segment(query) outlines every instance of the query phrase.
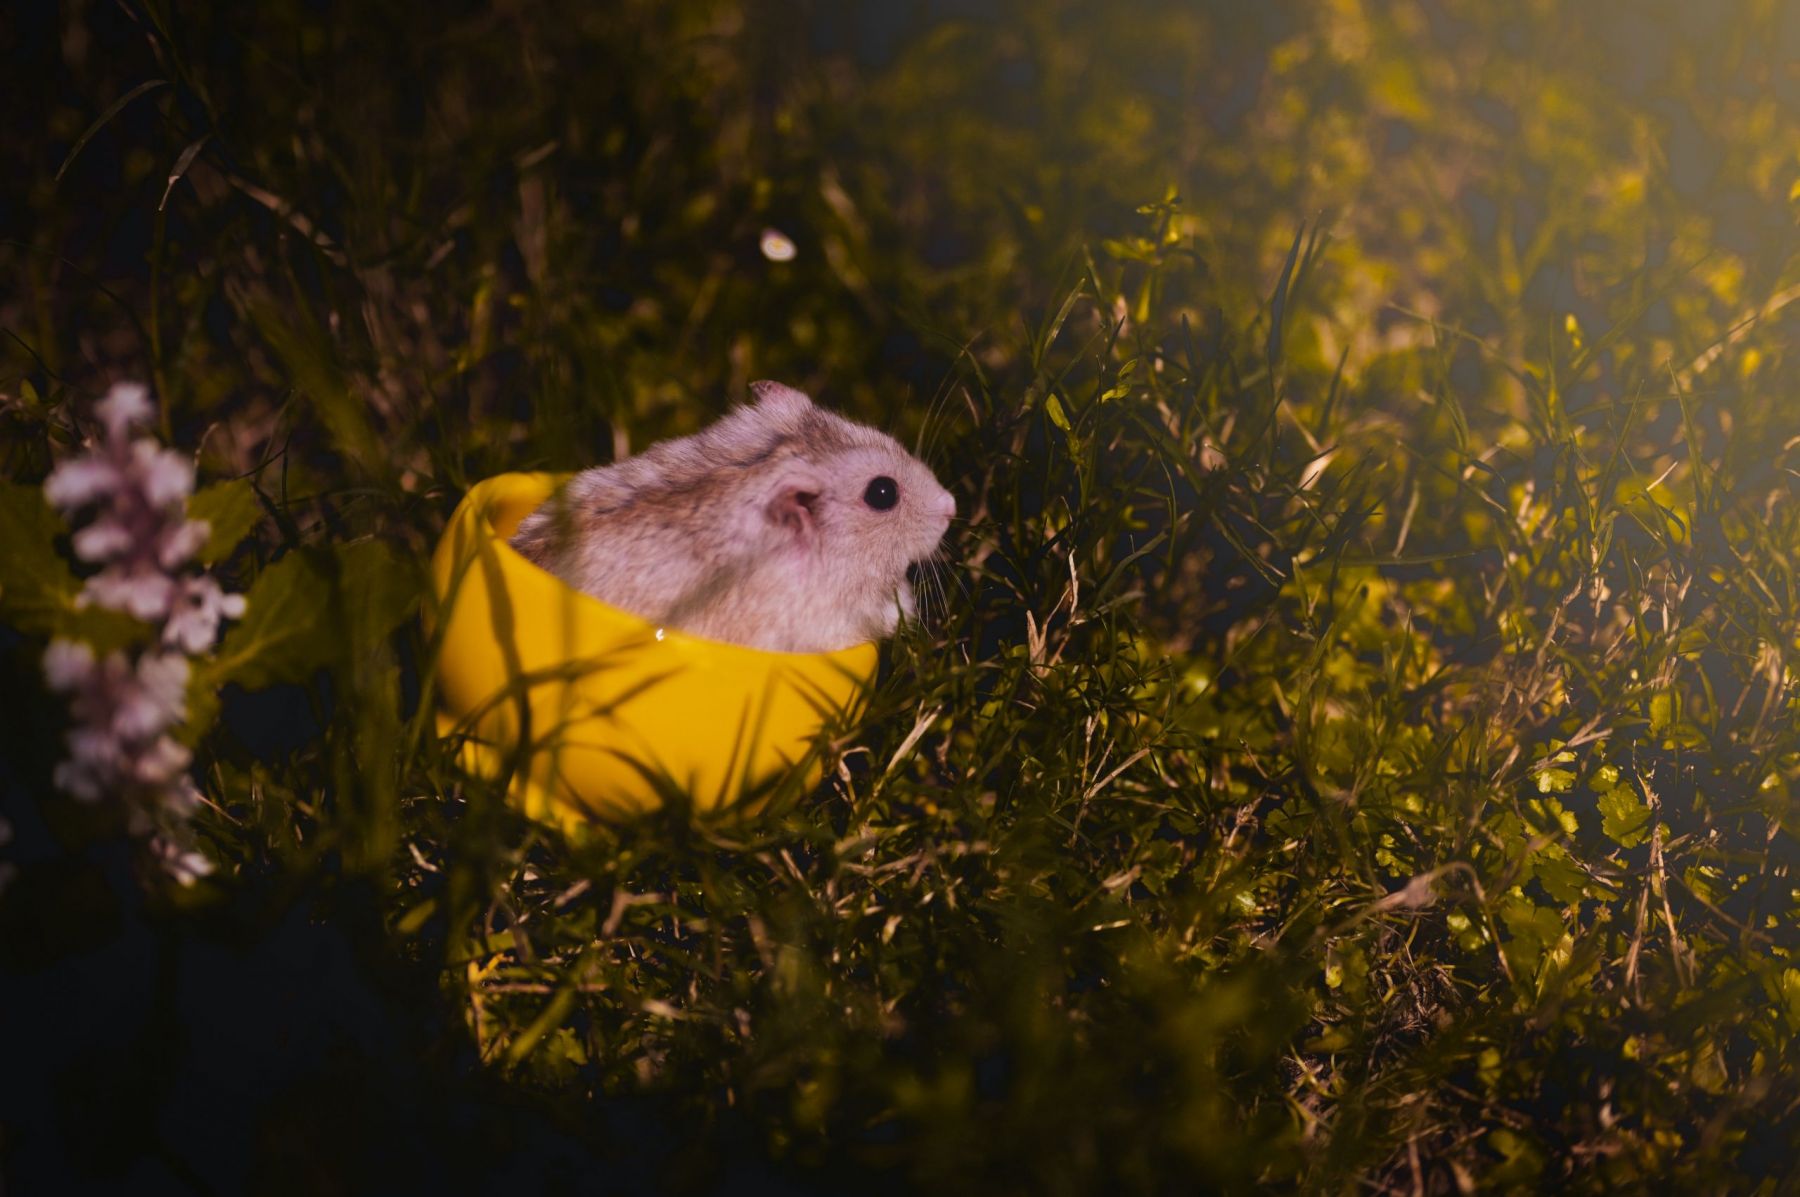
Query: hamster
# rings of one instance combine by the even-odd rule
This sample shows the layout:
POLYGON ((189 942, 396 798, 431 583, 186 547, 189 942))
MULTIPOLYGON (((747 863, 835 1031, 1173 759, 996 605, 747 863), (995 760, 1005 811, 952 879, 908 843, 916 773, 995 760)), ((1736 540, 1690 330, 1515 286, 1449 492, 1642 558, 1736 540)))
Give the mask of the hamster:
POLYGON ((825 653, 886 636, 915 608, 907 567, 932 556, 955 513, 955 500, 927 468, 888 435, 815 406, 808 395, 780 383, 753 382, 754 404, 738 407, 695 435, 659 443, 614 465, 584 470, 521 522, 510 543, 523 555, 583 592, 656 623, 707 638, 778 651, 825 653))

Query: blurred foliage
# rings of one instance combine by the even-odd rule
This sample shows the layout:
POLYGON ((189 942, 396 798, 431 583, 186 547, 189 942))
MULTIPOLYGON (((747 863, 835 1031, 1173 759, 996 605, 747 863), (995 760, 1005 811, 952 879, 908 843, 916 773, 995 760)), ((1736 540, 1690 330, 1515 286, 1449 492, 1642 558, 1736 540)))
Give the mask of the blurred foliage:
MULTIPOLYGON (((37 485, 109 378, 149 377, 173 442, 194 448, 223 531, 218 572, 252 599, 191 704, 215 877, 190 892, 134 879, 118 828, 49 792, 58 729, 37 675, 46 592, 16 565, 0 579, 10 695, 3 772, 16 875, 0 898, 1 960, 28 1084, 0 1105, 10 1174, 154 1191, 910 1189, 959 1190, 1785 1191, 1800 1130, 1800 891, 1795 890, 1800 412, 1792 300, 1800 296, 1800 10, 1768 0, 1359 4, 702 3, 184 4, 26 4, 4 30, 0 459, 11 482, 37 485), (431 644, 413 620, 424 554, 467 485, 504 469, 582 467, 703 424, 763 376, 919 439, 971 518, 931 622, 894 643, 870 716, 819 793, 753 825, 659 818, 568 843, 458 773, 430 734, 431 644), (765 228, 794 241, 791 262, 760 254, 765 228)), ((56 537, 44 511, 7 499, 7 547, 56 537)))

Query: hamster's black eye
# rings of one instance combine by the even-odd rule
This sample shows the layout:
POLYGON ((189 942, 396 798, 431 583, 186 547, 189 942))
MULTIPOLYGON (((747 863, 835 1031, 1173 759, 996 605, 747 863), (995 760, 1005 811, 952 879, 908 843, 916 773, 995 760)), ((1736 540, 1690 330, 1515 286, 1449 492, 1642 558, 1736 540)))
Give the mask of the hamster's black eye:
POLYGON ((864 501, 871 509, 883 511, 892 509, 898 503, 898 487, 896 481, 891 477, 883 475, 872 479, 865 490, 864 501))

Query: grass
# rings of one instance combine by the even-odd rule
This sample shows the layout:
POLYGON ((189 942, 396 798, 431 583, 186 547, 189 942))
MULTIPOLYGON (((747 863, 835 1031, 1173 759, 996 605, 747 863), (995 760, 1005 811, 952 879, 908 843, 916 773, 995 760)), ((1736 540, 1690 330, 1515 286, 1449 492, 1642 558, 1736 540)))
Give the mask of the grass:
POLYGON ((16 873, 0 897, 0 957, 38 1104, 0 1106, 9 1177, 179 1191, 824 1190, 1780 1191, 1794 1184, 1800 980, 1794 864, 1796 582, 1795 107, 1779 12, 1745 2, 1704 21, 1677 6, 1405 4, 1380 12, 1144 3, 1129 12, 1006 4, 896 17, 882 6, 461 6, 441 19, 283 4, 172 9, 141 2, 21 20, 8 209, 0 452, 9 480, 38 484, 109 377, 152 379, 166 434, 256 517, 220 572, 253 601, 190 699, 213 880, 179 891, 142 872, 119 826, 51 791, 60 725, 36 672, 43 633, 8 605, 5 795, 16 873), (415 619, 429 547, 467 486, 504 469, 574 469, 702 425, 757 377, 780 377, 920 443, 964 510, 930 620, 891 643, 869 713, 814 795, 755 821, 654 817, 571 841, 518 815, 431 736, 432 646, 415 619), (765 227, 796 242, 792 263, 760 256, 765 227))

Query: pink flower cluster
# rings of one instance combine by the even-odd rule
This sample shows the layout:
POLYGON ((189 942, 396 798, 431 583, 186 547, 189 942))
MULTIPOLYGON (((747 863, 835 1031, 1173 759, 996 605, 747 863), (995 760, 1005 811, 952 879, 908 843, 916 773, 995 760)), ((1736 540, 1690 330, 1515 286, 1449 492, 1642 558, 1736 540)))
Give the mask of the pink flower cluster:
POLYGON ((127 804, 134 833, 155 832, 150 847, 175 878, 186 884, 212 870, 209 862, 192 847, 186 821, 201 799, 187 772, 192 754, 170 734, 185 719, 190 657, 212 649, 222 619, 242 617, 244 596, 224 593, 211 576, 190 566, 210 532, 206 522, 186 518, 186 502, 195 485, 192 465, 151 438, 131 435, 154 414, 143 386, 119 384, 96 406, 103 434, 87 451, 58 465, 44 485, 46 496, 76 527, 71 540, 76 556, 101 568, 85 582, 79 602, 126 613, 157 628, 157 643, 132 655, 117 650, 100 657, 87 643, 58 638, 47 647, 44 662, 45 679, 53 691, 67 695, 74 724, 67 736, 68 758, 55 769, 55 784, 80 801, 120 798, 127 804))
POLYGON ((181 572, 208 538, 208 523, 186 518, 186 501, 194 486, 193 465, 148 437, 131 438, 132 429, 148 422, 154 414, 144 387, 133 384, 115 385, 96 407, 105 434, 88 452, 59 464, 45 483, 46 498, 69 517, 92 507, 92 518, 71 539, 77 558, 103 566, 84 585, 83 600, 162 625, 162 642, 192 655, 211 649, 221 619, 242 616, 243 596, 224 594, 209 574, 181 572))

